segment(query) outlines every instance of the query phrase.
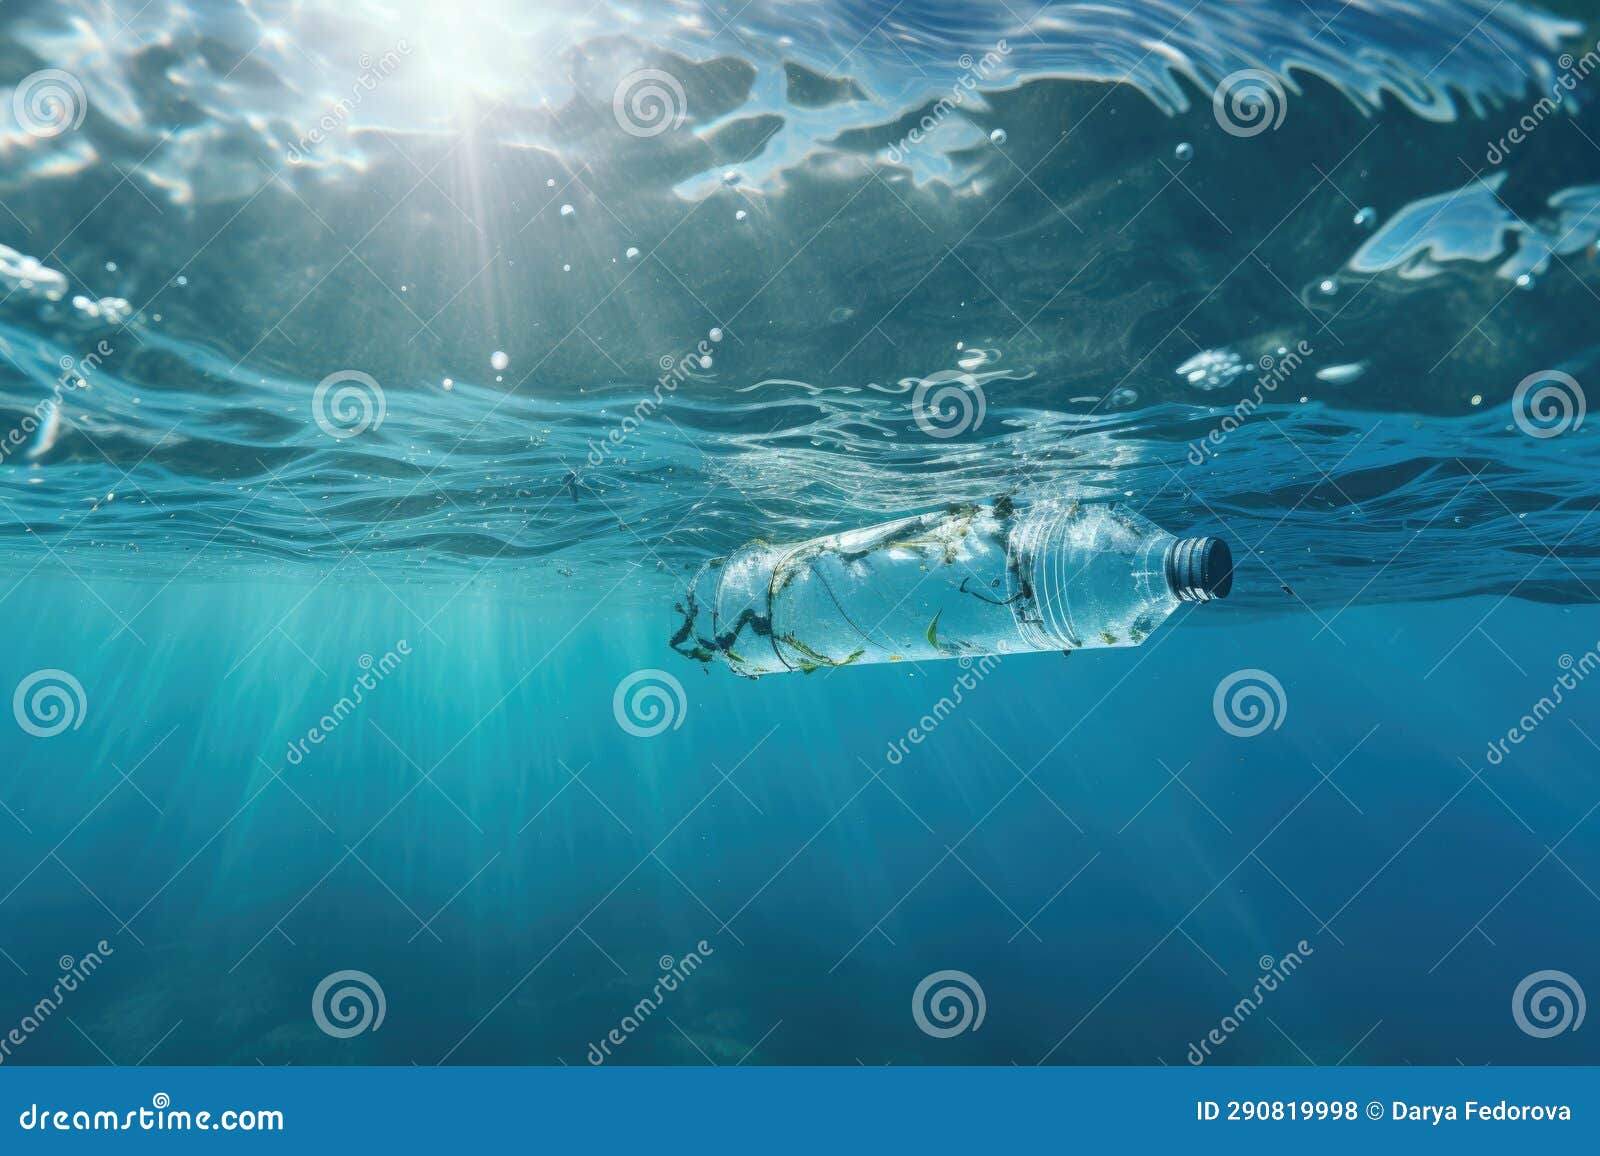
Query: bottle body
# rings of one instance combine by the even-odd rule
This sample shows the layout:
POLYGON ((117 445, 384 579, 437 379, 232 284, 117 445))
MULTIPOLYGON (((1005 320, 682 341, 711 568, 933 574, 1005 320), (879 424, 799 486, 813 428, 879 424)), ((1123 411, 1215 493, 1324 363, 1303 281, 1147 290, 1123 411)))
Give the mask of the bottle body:
POLYGON ((1129 508, 1053 500, 1020 507, 1003 498, 993 503, 965 504, 788 546, 752 543, 704 567, 691 586, 675 648, 702 661, 719 660, 746 676, 854 665, 1138 644, 1187 597, 1210 598, 1227 593, 1215 572, 1227 548, 1214 539, 1189 539, 1191 554, 1207 555, 1214 571, 1210 589, 1201 590, 1173 557, 1185 545, 1129 508))

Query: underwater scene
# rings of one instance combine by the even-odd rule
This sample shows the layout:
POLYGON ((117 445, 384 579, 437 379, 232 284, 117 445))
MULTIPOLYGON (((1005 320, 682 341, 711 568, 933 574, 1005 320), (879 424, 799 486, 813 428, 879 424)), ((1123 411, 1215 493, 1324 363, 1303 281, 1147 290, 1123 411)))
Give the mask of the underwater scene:
POLYGON ((1600 2, 1484 0, 542 0, 13 0, 0 12, 0 718, 0 1065, 1560 1065, 1600 1063, 1585 994, 1600 993, 1600 423, 1586 409, 1600 372, 1600 2))

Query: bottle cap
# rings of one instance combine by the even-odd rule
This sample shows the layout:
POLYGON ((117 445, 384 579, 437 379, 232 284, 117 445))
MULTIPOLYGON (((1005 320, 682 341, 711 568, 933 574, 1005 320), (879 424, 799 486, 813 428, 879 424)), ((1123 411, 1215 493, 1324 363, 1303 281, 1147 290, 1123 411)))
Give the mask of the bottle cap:
POLYGON ((1165 573, 1170 589, 1179 600, 1200 602, 1226 597, 1231 590, 1233 579, 1233 562, 1230 549, 1224 540, 1210 536, 1176 540, 1165 554, 1165 573))

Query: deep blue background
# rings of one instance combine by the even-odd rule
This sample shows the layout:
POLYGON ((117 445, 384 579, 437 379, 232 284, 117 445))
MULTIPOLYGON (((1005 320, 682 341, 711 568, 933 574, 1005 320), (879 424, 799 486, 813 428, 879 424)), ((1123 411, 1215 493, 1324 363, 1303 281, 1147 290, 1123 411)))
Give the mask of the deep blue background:
POLYGON ((0 950, 0 1026, 8 1027, 50 989, 55 961, 108 938, 116 953, 13 1058, 11 1063, 583 1063, 585 1054, 656 982, 658 957, 713 947, 703 966, 615 1056, 620 1063, 1177 1063, 1255 984, 1258 960, 1310 943, 1307 961, 1222 1048, 1212 1063, 1594 1063, 1600 1055, 1594 1024, 1542 1041, 1517 1030, 1510 995, 1525 974, 1553 967, 1596 989, 1600 688, 1586 683, 1500 767, 1483 754, 1600 635, 1600 611, 1481 600, 1330 611, 1257 619, 1216 603, 1174 620, 1134 651, 1010 659, 899 766, 884 754, 961 674, 954 664, 862 669, 750 682, 699 670, 664 649, 667 616, 612 599, 569 606, 331 582, 322 586, 97 584, 105 607, 67 579, 33 577, 9 595, 4 688, 42 666, 73 671, 89 702, 81 729, 43 740, 0 725, 0 950), (326 1037, 311 1019, 311 993, 322 976, 351 967, 376 976, 388 998, 382 1029, 346 1041, 326 1037), (1288 698, 1282 727, 1248 740, 1223 733, 1211 711, 1217 681, 1246 666, 1272 671, 1288 698), (976 977, 988 1000, 980 1030, 932 1039, 914 1025, 910 994, 923 975, 953 967, 976 977), (687 692, 681 727, 648 739, 623 733, 611 711, 617 681, 644 667, 666 667, 687 692), (380 654, 403 637, 414 651, 352 718, 298 768, 283 753, 346 690, 362 653, 380 654))

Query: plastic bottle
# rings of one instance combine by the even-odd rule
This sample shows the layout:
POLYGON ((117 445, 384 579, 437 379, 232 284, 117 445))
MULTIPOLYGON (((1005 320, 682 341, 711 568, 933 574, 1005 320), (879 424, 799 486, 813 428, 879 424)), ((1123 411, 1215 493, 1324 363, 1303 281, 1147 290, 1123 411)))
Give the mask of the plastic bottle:
POLYGON ((721 661, 744 677, 862 664, 1137 645, 1182 602, 1226 597, 1232 585, 1232 557, 1226 542, 1212 537, 1177 539, 1126 506, 1095 506, 1053 499, 1021 507, 1004 497, 993 503, 953 505, 942 510, 791 545, 752 542, 701 567, 679 608, 685 619, 671 643, 677 651, 702 662, 721 661))

